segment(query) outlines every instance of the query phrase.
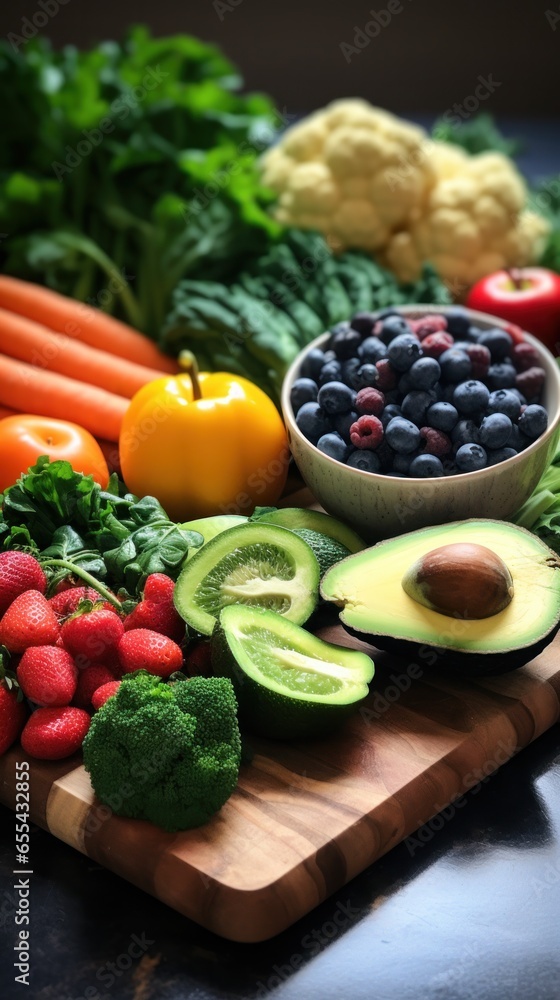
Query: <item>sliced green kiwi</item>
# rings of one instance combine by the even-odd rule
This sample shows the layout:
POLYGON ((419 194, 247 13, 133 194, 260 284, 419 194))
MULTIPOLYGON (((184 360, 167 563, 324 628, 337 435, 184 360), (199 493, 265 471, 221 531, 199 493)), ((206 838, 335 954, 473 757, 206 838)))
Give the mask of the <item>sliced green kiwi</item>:
POLYGON ((227 529, 208 542, 184 565, 175 586, 174 599, 178 612, 191 627, 203 635, 210 635, 223 607, 233 604, 256 606, 275 611, 300 625, 307 620, 317 605, 320 574, 317 559, 308 544, 293 532, 275 525, 255 522, 227 529))

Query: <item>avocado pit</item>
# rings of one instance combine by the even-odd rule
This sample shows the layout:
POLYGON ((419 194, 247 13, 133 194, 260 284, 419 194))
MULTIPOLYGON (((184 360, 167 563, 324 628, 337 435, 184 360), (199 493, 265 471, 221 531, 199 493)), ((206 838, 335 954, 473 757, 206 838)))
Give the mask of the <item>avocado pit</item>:
POLYGON ((476 543, 460 542, 445 545, 427 552, 410 567, 402 578, 402 588, 413 600, 433 611, 455 618, 482 619, 494 616, 508 606, 514 595, 513 579, 508 567, 497 554, 485 546, 476 543))

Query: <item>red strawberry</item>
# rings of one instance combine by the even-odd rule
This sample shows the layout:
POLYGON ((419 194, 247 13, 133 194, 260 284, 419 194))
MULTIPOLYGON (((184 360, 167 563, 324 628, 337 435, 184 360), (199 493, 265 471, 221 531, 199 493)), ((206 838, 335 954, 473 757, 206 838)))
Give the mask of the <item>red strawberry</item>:
POLYGON ((45 707, 37 709, 31 716, 25 726, 21 735, 21 744, 24 751, 35 758, 49 760, 58 760, 69 756, 79 750, 88 731, 91 720, 89 714, 82 709, 70 706, 62 707, 45 707))
POLYGON ((146 629, 136 629, 125 633, 120 641, 118 649, 119 657, 124 673, 129 673, 142 669, 164 678, 181 668, 183 664, 183 655, 180 647, 168 637, 154 631, 146 629))
POLYGON ((124 626, 119 616, 105 609, 96 609, 85 612, 79 612, 65 621, 61 629, 61 635, 65 647, 76 659, 78 667, 84 668, 95 663, 102 663, 108 666, 117 659, 117 646, 124 632, 124 626))
POLYGON ((185 637, 185 623, 176 610, 173 603, 174 581, 162 573, 148 575, 145 586, 142 600, 126 618, 124 624, 125 631, 136 629, 148 629, 165 635, 178 643, 185 637))
POLYGON ((100 709, 105 702, 117 692, 120 685, 120 681, 114 680, 104 684, 97 688, 92 697, 92 705, 96 711, 100 709))
POLYGON ((60 633, 60 629, 57 617, 46 598, 37 590, 28 590, 15 598, 4 615, 0 622, 0 643, 6 646, 11 653, 22 653, 30 646, 55 645, 60 633))
POLYGON ((23 700, 18 700, 18 689, 13 687, 8 688, 4 682, 0 682, 0 755, 5 753, 18 737, 24 726, 28 714, 26 704, 23 700))
POLYGON ((14 551, 5 551, 0 553, 0 616, 4 613, 16 597, 28 590, 34 590, 44 594, 47 586, 47 579, 38 561, 30 555, 22 552, 14 551))
POLYGON ((109 610, 116 614, 118 613, 117 608, 107 601, 104 601, 100 594, 94 588, 82 586, 78 586, 57 593, 48 601, 57 615, 61 618, 67 617, 77 611, 79 603, 83 600, 88 600, 93 603, 102 602, 102 606, 104 610, 109 610))
POLYGON ((115 681, 115 676, 106 665, 99 664, 93 664, 80 671, 76 691, 74 697, 74 704, 79 707, 84 708, 88 708, 92 703, 92 697, 95 691, 101 686, 107 683, 115 681))
POLYGON ((76 691, 77 679, 77 669, 69 653, 57 646, 37 646, 26 649, 17 668, 17 679, 25 695, 32 701, 43 706, 62 706, 69 705, 76 691))

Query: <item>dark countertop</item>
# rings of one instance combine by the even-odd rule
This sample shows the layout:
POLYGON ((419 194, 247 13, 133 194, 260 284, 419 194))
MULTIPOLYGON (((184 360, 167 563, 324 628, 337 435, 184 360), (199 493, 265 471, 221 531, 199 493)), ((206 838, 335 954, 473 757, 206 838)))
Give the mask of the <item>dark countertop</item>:
POLYGON ((276 997, 280 1000, 337 1000, 343 997, 410 1000, 558 1000, 560 993, 559 915, 560 904, 560 730, 556 726, 465 796, 463 807, 436 818, 295 925, 269 942, 255 945, 232 944, 209 933, 37 828, 30 835, 34 871, 31 881, 31 989, 14 983, 11 965, 14 934, 11 881, 14 846, 14 815, 0 808, 0 875, 3 887, 0 907, 1 995, 6 1000, 27 995, 36 1000, 165 1000, 276 997))
MULTIPOLYGON (((31 835, 31 987, 14 983, 13 950, 15 930, 13 914, 14 814, 0 806, 0 996, 5 1000, 27 996, 37 1000, 233 1000, 274 996, 280 1000, 366 1000, 560 1000, 560 729, 556 726, 465 796, 465 806, 441 815, 284 933, 260 945, 239 945, 216 937, 35 827, 31 835)), ((534 178, 548 174, 560 165, 560 132, 553 122, 506 121, 507 134, 526 136, 528 149, 520 164, 534 178)))

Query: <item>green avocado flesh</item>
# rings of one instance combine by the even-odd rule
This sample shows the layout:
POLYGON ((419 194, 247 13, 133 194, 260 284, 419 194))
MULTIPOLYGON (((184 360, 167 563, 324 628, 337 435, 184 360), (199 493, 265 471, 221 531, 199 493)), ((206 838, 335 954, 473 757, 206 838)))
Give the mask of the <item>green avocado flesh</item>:
POLYGON ((294 531, 301 529, 307 529, 328 537, 346 548, 352 554, 365 548, 366 543, 350 528, 335 518, 325 513, 305 508, 283 508, 262 515, 258 521, 276 524, 294 531))
POLYGON ((320 735, 337 727, 368 693, 368 684, 374 675, 374 663, 368 655, 325 642, 276 613, 255 607, 231 605, 222 610, 212 637, 212 665, 216 675, 229 677, 235 686, 242 722, 255 733, 277 739, 289 739, 320 735))
POLYGON ((277 526, 255 522, 227 529, 208 542, 184 565, 175 586, 174 601, 178 612, 191 627, 203 635, 210 635, 222 608, 231 604, 255 605, 278 612, 300 625, 314 612, 318 600, 319 572, 318 562, 309 546, 293 532, 277 526))
POLYGON ((560 624, 560 558, 535 535, 510 523, 481 519, 473 519, 423 529, 390 539, 349 557, 331 568, 322 579, 321 590, 322 598, 339 605, 341 622, 352 633, 371 637, 372 644, 407 656, 411 645, 437 650, 436 664, 465 673, 496 673, 515 668, 527 662, 552 640, 560 624), (509 569, 513 582, 513 599, 503 610, 487 618, 473 619, 439 613, 419 603, 403 590, 402 581, 413 564, 432 550, 453 543, 474 543, 488 548, 498 555, 509 569))

